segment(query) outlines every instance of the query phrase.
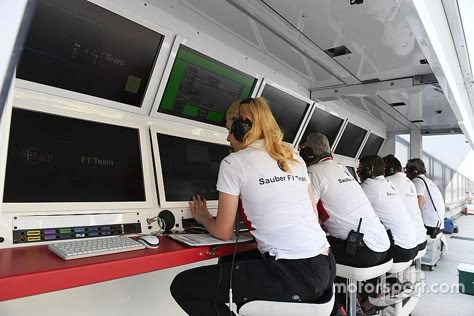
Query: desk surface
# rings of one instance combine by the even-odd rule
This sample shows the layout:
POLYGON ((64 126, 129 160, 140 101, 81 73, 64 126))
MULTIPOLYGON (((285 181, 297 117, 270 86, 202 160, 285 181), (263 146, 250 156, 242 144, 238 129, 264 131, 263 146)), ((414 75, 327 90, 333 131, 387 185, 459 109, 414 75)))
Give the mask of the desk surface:
MULTIPOLYGON (((12 299, 86 285, 159 270, 228 255, 233 253, 234 244, 230 244, 211 247, 207 246, 197 247, 187 247, 166 237, 160 237, 160 247, 156 249, 146 249, 66 261, 49 251, 46 245, 4 249, 0 250, 0 301, 12 299)), ((237 252, 242 252, 256 249, 256 244, 252 242, 238 244, 237 252)))

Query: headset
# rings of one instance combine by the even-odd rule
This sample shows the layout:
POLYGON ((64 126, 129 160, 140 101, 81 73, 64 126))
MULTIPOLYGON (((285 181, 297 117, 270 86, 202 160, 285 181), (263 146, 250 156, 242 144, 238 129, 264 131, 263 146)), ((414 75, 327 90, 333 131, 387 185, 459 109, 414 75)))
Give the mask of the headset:
POLYGON ((364 179, 372 178, 374 167, 372 163, 371 162, 367 162, 365 163, 361 163, 358 169, 357 168, 357 172, 362 181, 366 180, 364 179))
POLYGON ((405 170, 405 172, 409 178, 413 178, 419 175, 419 174, 423 174, 426 173, 426 169, 425 168, 421 168, 421 170, 418 170, 418 168, 416 164, 412 162, 408 161, 405 170))
POLYGON ((241 115, 240 110, 240 105, 245 104, 249 104, 255 100, 252 98, 246 98, 242 100, 241 100, 239 104, 238 116, 234 116, 232 124, 230 129, 230 133, 232 133, 234 137, 237 141, 242 142, 245 136, 252 127, 252 123, 247 116, 243 115, 241 115))
POLYGON ((390 176, 394 174, 395 174, 395 166, 394 162, 390 159, 384 159, 384 162, 385 176, 390 176))
POLYGON ((308 165, 315 161, 316 157, 311 147, 307 146, 302 146, 299 151, 299 154, 307 165, 308 165))

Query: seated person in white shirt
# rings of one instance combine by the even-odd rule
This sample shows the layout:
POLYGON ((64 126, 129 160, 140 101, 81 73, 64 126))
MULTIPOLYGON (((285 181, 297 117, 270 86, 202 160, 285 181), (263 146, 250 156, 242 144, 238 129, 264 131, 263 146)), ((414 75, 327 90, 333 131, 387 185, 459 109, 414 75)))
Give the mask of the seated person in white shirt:
POLYGON ((414 183, 410 180, 402 170, 401 162, 393 155, 388 155, 383 158, 385 165, 385 177, 390 180, 400 195, 409 213, 413 223, 415 224, 417 235, 418 251, 425 249, 427 242, 426 235, 426 231, 421 214, 421 210, 418 204, 417 193, 414 183))
POLYGON ((206 201, 198 195, 193 197, 190 206, 193 217, 215 237, 225 240, 231 239, 234 230, 236 215, 238 210, 256 241, 259 250, 235 255, 220 258, 219 263, 198 267, 178 273, 169 288, 175 300, 188 315, 234 315, 225 304, 229 301, 229 294, 233 293, 233 301, 239 306, 251 300, 264 300, 294 302, 317 302, 332 293, 332 286, 335 276, 335 262, 324 233, 319 224, 305 163, 294 149, 282 141, 283 134, 276 121, 267 102, 263 97, 245 99, 230 106, 226 114, 226 126, 229 132, 227 140, 235 151, 221 161, 217 182, 219 194, 218 210, 215 219, 209 212, 206 201), (229 292, 231 280, 233 292, 229 292))
POLYGON ((408 178, 412 180, 415 185, 417 193, 418 203, 421 209, 423 221, 426 228, 426 233, 433 238, 443 230, 444 226, 445 206, 443 197, 440 191, 434 182, 426 176, 426 169, 423 161, 419 158, 409 159, 405 169, 408 178))
POLYGON ((304 146, 300 153, 308 166, 308 171, 319 214, 320 221, 331 236, 327 237, 337 263, 358 267, 369 267, 382 263, 386 257, 390 245, 390 241, 384 227, 375 213, 369 201, 358 183, 346 168, 335 162, 331 156, 329 142, 325 135, 318 133, 313 133, 307 136, 304 146), (359 245, 353 254, 348 247, 346 250, 348 236, 351 231, 357 231, 360 219, 362 219, 360 229, 363 237, 359 245))
POLYGON ((413 259, 417 253, 417 238, 415 225, 413 223, 402 199, 391 182, 384 177, 384 163, 381 157, 374 155, 371 155, 360 158, 359 167, 357 171, 362 182, 362 187, 374 210, 391 236, 392 244, 389 253, 394 262, 404 262, 413 259))

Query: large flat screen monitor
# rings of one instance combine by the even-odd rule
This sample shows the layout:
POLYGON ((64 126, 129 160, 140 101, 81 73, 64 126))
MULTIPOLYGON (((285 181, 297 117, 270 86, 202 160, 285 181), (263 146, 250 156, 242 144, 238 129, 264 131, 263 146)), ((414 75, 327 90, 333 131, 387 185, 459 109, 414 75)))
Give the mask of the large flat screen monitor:
POLYGON ((23 52, 17 68, 16 78, 117 102, 136 107, 141 107, 158 53, 165 36, 85 0, 39 0, 36 7, 25 43, 23 52))
POLYGON ((190 138, 167 134, 162 132, 157 132, 152 130, 152 136, 155 140, 154 145, 155 165, 157 174, 159 198, 161 207, 171 207, 176 206, 183 207, 187 207, 190 200, 193 195, 198 194, 205 198, 211 207, 217 206, 218 194, 216 187, 219 169, 221 161, 230 153, 230 148, 228 144, 204 141, 195 136, 190 138))
POLYGON ((269 84, 265 84, 261 96, 268 100, 273 114, 284 134, 283 140, 289 143, 294 143, 295 139, 300 128, 305 114, 309 109, 311 104, 307 101, 296 97, 285 92, 269 84))
POLYGON ((360 155, 360 157, 363 157, 367 155, 377 155, 385 139, 371 132, 364 146, 360 155))
POLYGON ((181 44, 178 50, 157 112, 221 127, 225 127, 225 115, 228 108, 234 101, 251 96, 253 90, 257 82, 257 78, 242 72, 181 44))
POLYGON ((324 134, 328 139, 330 146, 332 147, 345 120, 316 107, 307 126, 303 136, 300 142, 304 143, 308 135, 316 132, 324 134))
POLYGON ((348 122, 338 143, 335 149, 334 153, 337 154, 348 157, 355 158, 367 132, 365 129, 361 128, 350 122, 348 122))
POLYGON ((142 152, 143 140, 146 136, 145 127, 121 126, 16 108, 14 108, 12 115, 7 160, 3 202, 16 204, 53 203, 63 205, 63 209, 69 210, 68 203, 79 203, 84 210, 89 208, 84 203, 96 203, 101 209, 105 202, 110 206, 122 203, 122 208, 128 203, 135 203, 139 206, 144 206, 148 198, 146 190, 150 185, 150 177, 143 174, 149 170, 144 170, 142 152))

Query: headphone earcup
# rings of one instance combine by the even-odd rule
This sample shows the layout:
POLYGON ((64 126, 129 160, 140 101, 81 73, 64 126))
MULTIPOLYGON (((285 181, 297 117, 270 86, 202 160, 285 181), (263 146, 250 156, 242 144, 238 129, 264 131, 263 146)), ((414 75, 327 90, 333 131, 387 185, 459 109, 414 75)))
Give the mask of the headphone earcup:
POLYGON ((362 166, 361 171, 360 169, 359 175, 362 179, 360 180, 365 179, 372 178, 372 166, 364 165, 366 166, 362 166))
POLYGON ((307 164, 312 163, 315 159, 315 155, 311 147, 302 147, 299 152, 299 154, 305 162, 307 164))
POLYGON ((242 142, 244 138, 247 133, 252 127, 252 122, 247 118, 237 117, 239 118, 234 118, 233 121, 231 128, 231 133, 233 134, 234 138, 240 142, 242 142))

